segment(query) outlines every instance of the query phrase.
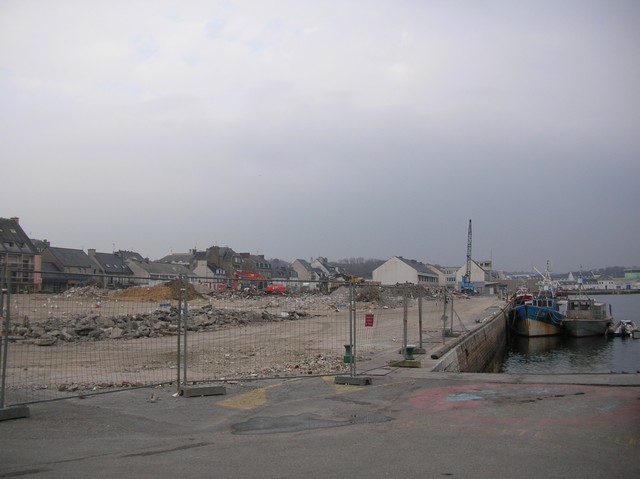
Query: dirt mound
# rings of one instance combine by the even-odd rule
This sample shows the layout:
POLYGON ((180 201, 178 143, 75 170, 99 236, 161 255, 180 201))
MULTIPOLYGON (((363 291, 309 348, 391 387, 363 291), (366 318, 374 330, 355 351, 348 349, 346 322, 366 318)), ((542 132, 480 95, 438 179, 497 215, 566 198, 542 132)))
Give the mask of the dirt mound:
MULTIPOLYGON (((179 280, 174 280, 169 282, 150 287, 143 286, 141 287, 131 287, 113 294, 113 298, 130 299, 139 299, 156 301, 157 300, 176 300, 180 299, 181 290, 185 288, 185 284, 179 280)), ((186 285, 187 297, 190 300, 202 297, 195 289, 192 284, 186 285)))

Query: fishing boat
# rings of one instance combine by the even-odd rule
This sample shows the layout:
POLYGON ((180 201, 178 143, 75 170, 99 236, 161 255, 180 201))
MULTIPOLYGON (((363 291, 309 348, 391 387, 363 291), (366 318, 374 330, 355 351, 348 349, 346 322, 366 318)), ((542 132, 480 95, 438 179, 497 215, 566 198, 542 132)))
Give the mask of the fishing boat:
POLYGON ((578 338, 583 337, 605 335, 613 323, 613 319, 610 304, 598 301, 585 295, 583 290, 582 275, 578 279, 578 297, 570 297, 566 300, 561 301, 560 309, 563 311, 566 317, 563 322, 565 334, 578 338))
POLYGON ((613 319, 610 305, 602 302, 596 302, 593 298, 583 297, 577 298, 569 298, 566 302, 567 308, 565 313, 566 317, 563 322, 565 333, 574 337, 584 337, 602 335, 606 334, 609 328, 613 323, 613 319))
POLYGON ((558 301, 555 294, 555 286, 551 279, 548 261, 545 275, 536 270, 543 278, 540 290, 537 295, 532 295, 522 291, 514 297, 511 315, 511 326, 515 333, 521 336, 533 337, 558 335, 563 333, 563 322, 565 315, 560 311, 558 301))

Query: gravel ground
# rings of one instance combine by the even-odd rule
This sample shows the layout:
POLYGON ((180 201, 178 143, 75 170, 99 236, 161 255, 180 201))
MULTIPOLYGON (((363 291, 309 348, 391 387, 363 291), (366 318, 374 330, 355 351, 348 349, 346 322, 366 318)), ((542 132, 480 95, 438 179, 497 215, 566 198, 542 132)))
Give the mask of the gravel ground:
MULTIPOLYGON (((90 288, 72 290, 60 295, 14 295, 11 300, 12 342, 8 348, 7 388, 23 397, 54 397, 65 394, 176 381, 179 372, 175 289, 164 288, 138 288, 116 293, 90 288), (87 318, 93 318, 95 337, 72 335, 80 323, 86 326, 87 318), (152 333, 144 337, 127 334, 127 325, 140 323, 152 333), (39 332, 17 335, 17 329, 39 332), (56 328, 53 332, 45 327, 53 321, 56 328), (42 342, 47 335, 55 340, 42 342)), ((330 295, 308 293, 278 296, 225 293, 210 297, 195 295, 188 302, 190 329, 187 342, 180 344, 182 358, 187 347, 188 377, 189 381, 329 374, 346 371, 349 365, 344 362, 344 344, 350 343, 349 312, 349 289, 340 288, 330 295)), ((357 361, 361 364, 375 357, 397 354, 404 338, 404 289, 377 289, 359 290, 356 318, 357 361), (374 327, 363 327, 365 314, 374 314, 374 327)), ((487 297, 461 298, 455 300, 453 316, 447 308, 448 326, 460 331, 475 327, 480 316, 497 299, 487 297)), ((442 342, 443 301, 435 294, 425 293, 422 303, 423 315, 422 333, 424 342, 442 342)), ((416 290, 408 292, 407 342, 417 342, 419 332, 416 290)))

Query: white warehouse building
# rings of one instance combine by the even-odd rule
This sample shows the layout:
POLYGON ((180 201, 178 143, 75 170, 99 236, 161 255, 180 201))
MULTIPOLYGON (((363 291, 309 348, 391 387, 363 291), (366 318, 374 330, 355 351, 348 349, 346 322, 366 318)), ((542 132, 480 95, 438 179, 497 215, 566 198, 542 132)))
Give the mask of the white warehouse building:
POLYGON ((381 265, 373 271, 372 276, 373 281, 381 283, 383 285, 392 285, 400 283, 408 283, 432 286, 439 286, 439 275, 424 264, 415 260, 410 260, 406 259, 401 256, 394 256, 381 265))

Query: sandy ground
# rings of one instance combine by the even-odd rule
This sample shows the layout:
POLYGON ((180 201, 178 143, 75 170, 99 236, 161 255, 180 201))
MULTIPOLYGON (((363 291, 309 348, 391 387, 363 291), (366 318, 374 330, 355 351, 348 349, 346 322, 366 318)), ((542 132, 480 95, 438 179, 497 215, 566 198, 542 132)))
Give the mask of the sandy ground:
MULTIPOLYGON (((58 342, 50 346, 38 346, 32 340, 9 343, 6 380, 9 403, 27 402, 90 391, 182 381, 197 381, 325 374, 349 370, 349 365, 344 363, 345 345, 355 342, 357 364, 362 368, 372 359, 387 356, 391 360, 400 358, 399 351, 404 342, 429 347, 452 340, 443 334, 443 326, 458 333, 477 327, 485 310, 497 302, 496 297, 480 297, 457 299, 446 307, 446 324, 443 318, 445 307, 442 300, 422 300, 422 327, 420 327, 420 310, 417 299, 409 301, 406 318, 400 297, 387 300, 384 305, 358 302, 354 321, 350 323, 346 297, 315 297, 309 298, 290 297, 234 298, 222 300, 198 299, 189 302, 189 321, 196 319, 200 307, 211 304, 218 309, 267 311, 275 317, 289 311, 304 311, 306 316, 296 320, 286 320, 222 327, 212 331, 189 331, 186 338, 175 335, 125 340, 58 342)), ((144 314, 169 304, 176 306, 177 301, 58 297, 20 295, 12 298, 12 321, 38 322, 52 316, 69 319, 85 314, 108 316, 144 314)))

